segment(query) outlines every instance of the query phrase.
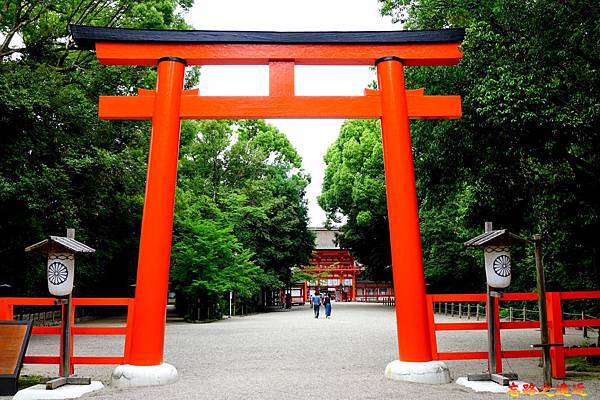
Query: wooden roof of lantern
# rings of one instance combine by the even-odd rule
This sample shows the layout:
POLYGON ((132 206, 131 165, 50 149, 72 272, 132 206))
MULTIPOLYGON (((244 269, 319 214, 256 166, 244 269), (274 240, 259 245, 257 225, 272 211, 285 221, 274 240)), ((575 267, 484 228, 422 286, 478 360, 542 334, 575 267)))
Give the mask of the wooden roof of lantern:
POLYGON ((501 230, 494 230, 486 232, 465 242, 464 245, 470 247, 504 246, 517 245, 529 243, 529 240, 512 233, 505 229, 501 230))
POLYGON ((32 245, 25 248, 25 252, 59 252, 82 253, 92 253, 96 250, 72 238, 56 236, 50 236, 49 238, 32 245))

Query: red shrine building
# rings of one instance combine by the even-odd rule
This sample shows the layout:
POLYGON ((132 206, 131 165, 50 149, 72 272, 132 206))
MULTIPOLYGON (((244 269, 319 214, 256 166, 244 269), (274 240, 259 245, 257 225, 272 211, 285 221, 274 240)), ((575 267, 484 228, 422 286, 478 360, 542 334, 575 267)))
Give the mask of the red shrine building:
POLYGON ((337 229, 330 229, 319 227, 309 229, 315 233, 315 249, 309 261, 309 265, 303 267, 304 271, 314 276, 312 280, 297 283, 292 290, 292 298, 295 303, 305 303, 316 290, 322 292, 329 292, 336 301, 356 301, 357 276, 361 273, 362 268, 351 254, 348 249, 340 248, 336 241, 337 229))
POLYGON ((358 281, 363 268, 350 253, 349 249, 341 248, 336 242, 336 234, 340 231, 336 228, 330 229, 321 227, 308 228, 315 233, 315 249, 309 261, 309 264, 302 269, 315 277, 309 281, 297 282, 291 289, 292 302, 296 304, 304 304, 317 289, 322 293, 328 291, 335 300, 347 302, 351 301, 366 302, 387 302, 393 299, 393 288, 391 282, 358 281))

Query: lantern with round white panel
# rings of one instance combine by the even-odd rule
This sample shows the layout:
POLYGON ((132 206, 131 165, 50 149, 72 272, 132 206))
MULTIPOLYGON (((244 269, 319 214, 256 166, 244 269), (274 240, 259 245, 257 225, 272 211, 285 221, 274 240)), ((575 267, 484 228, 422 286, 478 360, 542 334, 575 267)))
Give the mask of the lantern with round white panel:
POLYGON ((49 292, 53 295, 59 297, 69 296, 72 293, 75 273, 75 254, 84 252, 87 253, 94 252, 94 249, 74 239, 74 233, 69 230, 67 237, 51 236, 47 239, 26 248, 25 250, 29 252, 34 251, 48 253, 47 266, 47 283, 49 292))
POLYGON ((505 288, 509 286, 511 282, 511 258, 509 248, 500 246, 499 247, 493 246, 488 246, 484 248, 484 255, 486 275, 487 284, 491 287, 498 288, 505 288))
POLYGON ((60 345, 61 376, 46 382, 46 389, 51 390, 67 385, 90 385, 92 379, 71 376, 71 354, 67 349, 72 349, 71 336, 71 317, 73 313, 72 300, 72 293, 75 274, 75 253, 95 253, 94 249, 74 239, 75 233, 74 229, 67 229, 67 237, 52 236, 26 248, 25 252, 44 252, 48 254, 46 276, 48 288, 51 294, 62 299, 56 299, 56 304, 60 304, 62 312, 61 347, 60 345))
POLYGON ((484 258, 487 288, 486 305, 486 315, 488 334, 488 372, 467 375, 468 381, 492 381, 506 386, 511 381, 518 380, 518 375, 514 373, 505 373, 497 370, 497 355, 499 332, 499 327, 497 323, 497 307, 491 306, 495 302, 495 298, 502 298, 503 290, 510 285, 512 272, 511 255, 509 248, 511 245, 524 244, 529 241, 505 230, 493 230, 491 222, 486 222, 484 233, 464 243, 466 246, 483 248, 484 252, 484 258))
POLYGON ((52 295, 61 297, 69 295, 72 291, 73 287, 74 271, 74 253, 69 253, 59 252, 57 253, 49 253, 47 263, 47 278, 48 290, 52 295))
POLYGON ((492 288, 503 289, 509 286, 511 282, 512 269, 510 247, 512 245, 527 243, 527 240, 507 231, 506 229, 500 230, 490 230, 466 242, 465 246, 478 247, 483 248, 487 285, 492 288))

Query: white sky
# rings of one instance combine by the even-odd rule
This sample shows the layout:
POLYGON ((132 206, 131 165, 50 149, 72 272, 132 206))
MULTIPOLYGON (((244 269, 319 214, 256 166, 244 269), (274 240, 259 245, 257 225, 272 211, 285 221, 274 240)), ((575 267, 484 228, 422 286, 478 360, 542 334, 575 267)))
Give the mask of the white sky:
MULTIPOLYGON (((240 30, 311 31, 394 30, 401 29, 399 25, 392 24, 391 19, 380 17, 378 0, 196 0, 186 19, 195 29, 218 30, 240 30)), ((307 190, 311 225, 315 226, 324 224, 325 214, 315 201, 321 190, 325 166, 323 159, 326 149, 337 137, 343 120, 267 120, 286 134, 303 159, 303 167, 313 178, 307 190)), ((295 71, 296 95, 362 95, 364 89, 376 77, 368 67, 328 67, 298 66, 295 71)), ((266 66, 207 66, 202 68, 199 88, 203 95, 268 95, 268 70, 266 66)))

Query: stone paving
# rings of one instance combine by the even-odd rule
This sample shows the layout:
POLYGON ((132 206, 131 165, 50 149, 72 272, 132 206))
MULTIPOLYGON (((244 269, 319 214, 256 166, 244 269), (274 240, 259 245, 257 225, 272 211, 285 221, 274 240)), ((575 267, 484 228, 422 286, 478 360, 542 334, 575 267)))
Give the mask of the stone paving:
MULTIPOLYGON (((431 386, 385 380, 383 373, 386 364, 397 358, 394 308, 378 304, 334 303, 332 319, 314 319, 308 306, 295 307, 290 311, 281 311, 234 318, 206 324, 168 323, 165 344, 165 361, 175 365, 181 375, 178 383, 168 386, 120 390, 108 388, 87 396, 94 399, 333 399, 476 399, 511 398, 504 394, 475 393, 455 384, 431 386)), ((455 331, 438 333, 438 350, 486 350, 486 334, 482 331, 455 331)), ((100 355, 121 354, 123 345, 123 337, 100 337, 78 336, 75 343, 76 355, 100 355)), ((522 380, 539 384, 543 375, 537 359, 514 359, 504 363, 505 370, 518 372, 522 380)), ((512 330, 502 334, 504 349, 527 349, 530 344, 539 342, 539 332, 532 330, 512 330)), ((29 354, 52 354, 58 351, 56 337, 34 336, 30 345, 29 354)), ((485 361, 449 361, 449 365, 453 379, 471 372, 482 372, 485 368, 485 361)), ((566 383, 583 383, 590 398, 600 397, 600 382, 597 377, 571 376, 566 383)), ((108 382, 112 366, 77 366, 77 373, 108 382)), ((22 374, 41 374, 50 376, 57 371, 55 366, 26 366, 22 374)), ((567 330, 567 344, 576 344, 582 340, 581 331, 567 330)), ((448 317, 436 316, 441 321, 451 321, 448 317)))

